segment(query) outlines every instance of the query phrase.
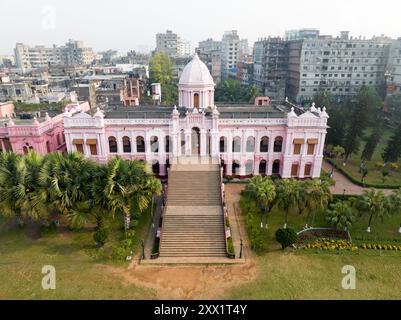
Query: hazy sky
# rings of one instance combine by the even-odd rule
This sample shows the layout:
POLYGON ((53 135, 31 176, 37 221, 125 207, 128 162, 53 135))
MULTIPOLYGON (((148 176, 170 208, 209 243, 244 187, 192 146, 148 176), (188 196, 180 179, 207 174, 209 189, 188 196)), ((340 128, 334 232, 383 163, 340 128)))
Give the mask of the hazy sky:
POLYGON ((323 0, 203 0, 196 1, 190 0, 48 0, 0 0, 0 54, 11 54, 16 42, 23 42, 30 45, 39 44, 49 45, 54 44, 62 45, 70 38, 82 40, 97 51, 112 49, 124 52, 130 49, 153 49, 155 45, 155 34, 170 29, 192 42, 195 47, 200 40, 212 37, 219 40, 225 30, 237 29, 240 37, 249 39, 250 46, 259 37, 284 35, 285 30, 304 27, 317 28, 324 34, 337 35, 339 31, 348 30, 355 36, 368 36, 384 34, 396 38, 401 37, 401 0, 337 0, 333 1, 323 0))

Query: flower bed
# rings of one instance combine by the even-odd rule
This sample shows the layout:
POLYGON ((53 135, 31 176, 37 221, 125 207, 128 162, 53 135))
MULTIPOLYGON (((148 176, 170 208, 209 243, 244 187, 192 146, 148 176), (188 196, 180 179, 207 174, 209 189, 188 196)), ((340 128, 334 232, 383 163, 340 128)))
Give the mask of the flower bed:
POLYGON ((322 238, 338 239, 345 240, 350 240, 350 236, 348 232, 343 230, 339 230, 330 228, 309 228, 311 229, 306 229, 299 232, 298 233, 298 239, 296 244, 297 246, 301 246, 311 241, 312 240, 322 238))
POLYGON ((354 245, 351 241, 345 240, 337 240, 325 238, 320 238, 311 243, 306 244, 305 248, 310 249, 316 249, 330 251, 340 251, 344 250, 353 251, 357 251, 358 247, 354 245))
POLYGON ((401 251, 401 245, 383 244, 362 244, 361 247, 362 249, 369 250, 380 250, 397 251, 401 251))

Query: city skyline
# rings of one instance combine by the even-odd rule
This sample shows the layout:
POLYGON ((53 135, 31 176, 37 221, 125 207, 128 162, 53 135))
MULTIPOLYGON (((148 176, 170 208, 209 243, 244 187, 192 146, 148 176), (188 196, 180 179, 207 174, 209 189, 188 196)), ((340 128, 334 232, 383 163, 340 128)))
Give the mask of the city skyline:
POLYGON ((33 4, 28 2, 4 0, 0 5, 0 10, 3 14, 3 25, 12 26, 7 33, 3 33, 0 45, 0 54, 13 54, 16 42, 22 42, 31 45, 60 45, 70 38, 82 40, 97 52, 112 49, 122 53, 129 50, 148 51, 153 50, 156 44, 155 37, 157 33, 172 30, 183 38, 189 40, 195 48, 200 41, 210 38, 220 41, 224 31, 236 29, 241 38, 247 38, 251 46, 258 38, 270 36, 284 36, 286 30, 305 28, 315 28, 320 30, 321 34, 338 35, 340 31, 349 30, 352 36, 369 38, 383 34, 395 39, 401 36, 396 25, 397 13, 401 8, 401 3, 395 0, 386 1, 387 6, 377 7, 373 1, 351 1, 339 0, 336 7, 329 8, 342 13, 339 17, 329 14, 327 5, 314 0, 303 1, 300 3, 284 0, 279 3, 266 3, 254 0, 249 3, 204 0, 197 8, 196 16, 200 18, 200 23, 193 23, 193 6, 180 6, 181 1, 177 0, 167 3, 157 1, 151 9, 147 3, 130 4, 125 1, 119 0, 114 2, 114 11, 110 11, 110 5, 104 1, 96 2, 96 15, 90 15, 93 4, 72 0, 68 4, 51 1, 38 1, 33 4), (15 16, 19 17, 18 24, 15 23, 15 16), (380 21, 379 29, 374 21, 380 21), (118 36, 122 29, 125 33, 118 36), (292 10, 287 12, 290 4, 292 10), (131 34, 125 30, 132 30, 131 34), (148 11, 147 15, 142 13, 148 11))

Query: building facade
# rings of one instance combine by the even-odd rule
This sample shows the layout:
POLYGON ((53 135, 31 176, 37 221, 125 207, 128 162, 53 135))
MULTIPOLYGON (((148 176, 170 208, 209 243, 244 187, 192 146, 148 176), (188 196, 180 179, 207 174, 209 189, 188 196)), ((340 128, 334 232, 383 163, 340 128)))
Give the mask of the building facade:
POLYGON ((401 94, 401 37, 393 42, 391 46, 386 73, 387 87, 387 95, 401 94))
POLYGON ((312 107, 310 111, 304 113, 287 102, 279 103, 263 99, 253 105, 227 105, 215 106, 214 101, 214 82, 206 66, 196 55, 182 73, 179 84, 179 106, 141 106, 129 110, 122 108, 103 112, 99 109, 93 114, 82 112, 72 115, 68 111, 64 115, 64 126, 67 150, 81 152, 89 158, 101 162, 105 162, 112 157, 118 155, 126 159, 146 161, 159 176, 166 176, 169 165, 187 159, 195 158, 198 162, 216 159, 223 165, 226 176, 245 177, 259 174, 266 175, 279 175, 284 178, 294 177, 303 178, 320 176, 328 116, 325 111, 312 107))
POLYGON ((24 71, 29 69, 44 68, 57 65, 87 65, 92 63, 95 57, 92 49, 84 46, 82 41, 75 41, 70 39, 64 46, 60 46, 53 45, 53 47, 37 46, 29 46, 22 43, 17 43, 14 52, 17 67, 24 71))
MULTIPOLYGON (((63 117, 61 113, 50 116, 48 112, 37 111, 31 118, 20 117, 16 114, 12 103, 6 104, 0 104, 0 152, 10 151, 21 154, 25 154, 32 150, 34 150, 40 154, 44 155, 48 153, 57 151, 66 152, 65 137, 64 138, 63 117)), ((67 105, 66 110, 73 114, 79 111, 89 111, 89 105, 86 101, 82 103, 67 105)))

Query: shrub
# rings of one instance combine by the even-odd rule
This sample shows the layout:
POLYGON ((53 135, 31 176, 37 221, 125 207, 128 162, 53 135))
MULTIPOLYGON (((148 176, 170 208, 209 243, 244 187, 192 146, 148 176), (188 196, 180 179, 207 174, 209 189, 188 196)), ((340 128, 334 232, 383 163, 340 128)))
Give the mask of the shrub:
POLYGON ((384 166, 384 163, 381 161, 377 161, 375 164, 375 166, 376 170, 380 171, 384 166))
POLYGON ((281 228, 276 231, 275 235, 277 242, 279 242, 281 245, 283 250, 287 247, 293 244, 297 241, 297 236, 296 231, 290 228, 281 228))
POLYGON ((93 236, 94 241, 99 245, 102 246, 104 245, 108 237, 108 234, 106 229, 102 228, 96 230, 93 236))
POLYGON ((397 170, 399 169, 397 168, 399 168, 397 163, 391 162, 393 163, 389 163, 388 165, 389 169, 394 171, 397 170))

